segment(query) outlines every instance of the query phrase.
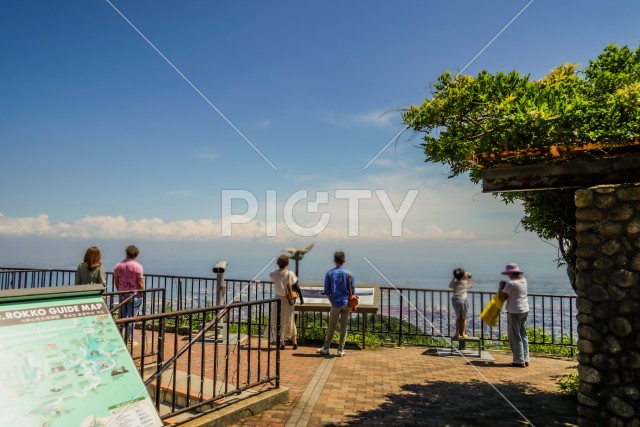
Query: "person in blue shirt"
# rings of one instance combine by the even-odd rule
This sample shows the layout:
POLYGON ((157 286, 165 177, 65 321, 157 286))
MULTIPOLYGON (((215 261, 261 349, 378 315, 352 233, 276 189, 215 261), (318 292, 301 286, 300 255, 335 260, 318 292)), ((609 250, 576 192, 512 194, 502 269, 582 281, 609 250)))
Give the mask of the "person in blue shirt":
POLYGON ((329 299, 331 306, 329 317, 329 323, 327 333, 323 347, 316 351, 321 355, 329 355, 329 351, 337 322, 340 321, 340 339, 336 356, 341 357, 345 356, 344 348, 347 334, 348 321, 351 309, 348 303, 350 293, 349 292, 349 287, 355 295, 355 281, 352 274, 344 268, 345 260, 345 254, 341 251, 334 252, 334 262, 336 267, 328 271, 325 276, 324 289, 324 295, 329 299))

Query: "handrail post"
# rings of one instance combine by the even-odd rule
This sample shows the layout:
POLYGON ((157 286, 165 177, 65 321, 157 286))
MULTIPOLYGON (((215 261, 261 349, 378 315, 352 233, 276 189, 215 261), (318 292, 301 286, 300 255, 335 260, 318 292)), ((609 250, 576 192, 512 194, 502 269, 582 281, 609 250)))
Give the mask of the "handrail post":
POLYGON ((182 282, 179 278, 178 281, 178 287, 177 306, 177 311, 182 311, 182 282))
POLYGON ((402 290, 400 290, 399 293, 399 300, 400 306, 399 304, 400 309, 399 316, 399 329, 398 346, 401 347, 402 345, 402 339, 403 319, 403 297, 402 290))
POLYGON ((281 355, 280 351, 281 335, 281 299, 278 299, 277 304, 277 323, 276 346, 276 388, 279 389, 280 387, 280 371, 281 355))

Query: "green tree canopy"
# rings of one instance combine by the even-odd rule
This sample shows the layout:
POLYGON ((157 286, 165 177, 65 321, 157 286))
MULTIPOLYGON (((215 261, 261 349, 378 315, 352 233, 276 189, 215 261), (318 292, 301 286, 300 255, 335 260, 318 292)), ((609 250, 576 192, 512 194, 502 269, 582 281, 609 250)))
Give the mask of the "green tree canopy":
MULTIPOLYGON (((403 122, 417 133, 424 133, 422 145, 427 161, 445 164, 450 167, 451 177, 466 173, 475 184, 481 180, 481 168, 475 160, 506 151, 540 149, 555 146, 568 148, 591 142, 605 147, 638 140, 640 135, 640 48, 633 50, 611 44, 583 70, 578 70, 576 64, 566 64, 558 67, 540 80, 531 80, 529 76, 516 72, 491 74, 483 70, 477 76, 442 74, 432 85, 432 96, 424 101, 421 106, 411 106, 403 111, 403 122)), ((522 202, 524 210, 523 229, 537 233, 544 240, 557 240, 561 261, 567 262, 569 275, 574 285, 575 259, 575 220, 574 189, 533 192, 500 193, 504 203, 522 202)), ((518 164, 541 160, 530 155, 510 158, 508 162, 518 164)))

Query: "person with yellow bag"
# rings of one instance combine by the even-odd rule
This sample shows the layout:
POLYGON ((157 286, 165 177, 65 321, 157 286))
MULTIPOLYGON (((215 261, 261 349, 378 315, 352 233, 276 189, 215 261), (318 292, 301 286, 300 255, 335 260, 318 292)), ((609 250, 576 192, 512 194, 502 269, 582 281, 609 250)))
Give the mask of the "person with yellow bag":
POLYGON ((512 366, 524 368, 529 366, 529 347, 526 327, 529 309, 527 290, 527 282, 524 277, 524 273, 516 263, 509 263, 501 274, 509 276, 509 280, 500 282, 499 300, 503 301, 507 300, 506 307, 508 315, 508 338, 513 355, 512 366))

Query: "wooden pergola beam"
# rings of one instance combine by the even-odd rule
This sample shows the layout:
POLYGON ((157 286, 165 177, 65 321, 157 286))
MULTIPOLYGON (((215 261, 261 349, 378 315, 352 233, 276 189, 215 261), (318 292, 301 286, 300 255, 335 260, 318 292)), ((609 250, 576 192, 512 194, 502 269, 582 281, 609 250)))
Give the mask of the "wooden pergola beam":
POLYGON ((608 145, 597 142, 586 143, 567 147, 559 145, 552 145, 548 147, 529 148, 525 149, 487 154, 479 154, 469 159, 469 162, 480 167, 493 167, 490 165, 499 164, 515 160, 526 158, 526 159, 553 160, 567 159, 569 157, 577 158, 581 156, 589 156, 593 157, 611 155, 629 152, 637 152, 640 147, 640 141, 630 141, 611 145, 608 145))
POLYGON ((483 184, 483 192, 499 192, 522 191, 568 188, 585 188, 597 185, 640 182, 640 153, 626 153, 620 156, 606 156, 590 159, 566 161, 550 163, 540 163, 527 165, 489 168, 482 170, 483 184))

